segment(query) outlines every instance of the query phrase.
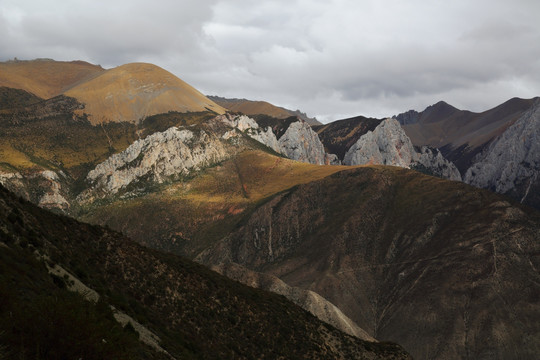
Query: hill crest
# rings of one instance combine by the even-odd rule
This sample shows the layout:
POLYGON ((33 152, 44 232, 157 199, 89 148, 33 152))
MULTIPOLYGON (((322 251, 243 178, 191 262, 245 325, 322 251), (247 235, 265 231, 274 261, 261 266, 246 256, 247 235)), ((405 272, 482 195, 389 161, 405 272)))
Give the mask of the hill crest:
POLYGON ((20 60, 4 62, 0 62, 0 86, 24 90, 44 99, 48 99, 61 94, 70 88, 90 79, 105 71, 100 65, 94 65, 84 61, 79 60, 66 62, 67 61, 56 61, 48 59, 38 59, 25 61, 20 60))
POLYGON ((147 63, 129 63, 106 71, 99 76, 75 87, 66 92, 65 95, 73 97, 85 104, 85 109, 80 111, 89 114, 89 121, 94 124, 110 121, 119 122, 127 121, 136 123, 149 116, 172 111, 186 112, 195 111, 213 111, 220 114, 226 112, 223 108, 210 100, 194 88, 171 73, 155 65, 147 63))

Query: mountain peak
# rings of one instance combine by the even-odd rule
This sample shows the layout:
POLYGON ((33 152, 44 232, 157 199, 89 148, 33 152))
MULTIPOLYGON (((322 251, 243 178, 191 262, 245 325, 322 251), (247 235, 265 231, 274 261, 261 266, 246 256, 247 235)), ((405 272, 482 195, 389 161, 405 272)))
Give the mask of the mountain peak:
POLYGON ((419 121, 424 123, 428 123, 435 122, 439 119, 444 118, 450 116, 459 110, 451 105, 443 101, 440 101, 435 104, 427 107, 420 115, 419 121))

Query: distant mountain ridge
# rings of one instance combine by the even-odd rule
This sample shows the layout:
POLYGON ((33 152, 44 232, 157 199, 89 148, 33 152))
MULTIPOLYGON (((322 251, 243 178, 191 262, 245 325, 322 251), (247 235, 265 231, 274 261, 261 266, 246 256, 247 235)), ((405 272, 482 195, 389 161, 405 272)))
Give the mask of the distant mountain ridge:
POLYGON ((323 125, 315 118, 311 118, 299 110, 291 110, 281 107, 276 106, 265 101, 257 101, 245 99, 219 97, 219 96, 210 95, 208 98, 225 108, 234 112, 240 112, 246 115, 260 115, 258 114, 268 115, 276 118, 283 119, 293 116, 296 116, 311 125, 323 125))
POLYGON ((536 195, 540 186, 540 165, 537 160, 540 156, 540 150, 535 145, 540 139, 539 109, 540 97, 530 99, 513 98, 494 108, 480 113, 459 110, 443 102, 430 106, 421 112, 411 111, 395 116, 415 146, 427 145, 439 148, 445 157, 456 164, 465 182, 502 193, 526 204, 540 208, 540 196, 536 195))

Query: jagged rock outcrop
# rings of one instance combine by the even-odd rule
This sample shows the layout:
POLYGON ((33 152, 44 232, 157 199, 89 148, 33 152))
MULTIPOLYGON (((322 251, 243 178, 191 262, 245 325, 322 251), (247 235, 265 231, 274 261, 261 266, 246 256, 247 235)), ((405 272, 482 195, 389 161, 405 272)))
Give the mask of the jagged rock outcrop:
POLYGON ((377 126, 374 131, 369 131, 358 140, 347 152, 344 157, 343 164, 348 165, 378 164, 408 167, 414 160, 414 156, 415 150, 410 140, 401 128, 398 122, 394 119, 386 119, 377 126))
POLYGON ((290 123, 282 135, 278 138, 270 126, 262 127, 254 120, 244 115, 239 116, 223 115, 216 118, 226 124, 241 131, 277 152, 291 159, 303 162, 322 165, 325 164, 340 164, 339 159, 335 155, 325 153, 324 147, 317 134, 308 123, 300 119, 290 123))
POLYGON ((327 163, 327 159, 323 144, 321 142, 318 136, 305 121, 300 120, 290 124, 288 128, 279 140, 280 149, 282 154, 294 160, 322 165, 327 163))
POLYGON ((125 150, 112 156, 88 173, 87 180, 91 187, 78 197, 83 201, 98 195, 111 195, 128 190, 130 185, 134 185, 142 181, 161 183, 168 179, 181 177, 230 157, 232 153, 223 140, 215 133, 201 129, 193 129, 172 127, 165 131, 155 133, 143 139, 136 141, 125 150))
POLYGON ((460 172, 455 165, 444 157, 439 149, 428 147, 430 146, 422 146, 416 153, 416 164, 412 163, 411 168, 418 170, 422 170, 424 169, 429 173, 436 176, 451 180, 458 181, 462 180, 460 172))
POLYGON ((405 125, 414 124, 418 122, 420 118, 420 113, 414 110, 410 110, 403 113, 393 116, 400 124, 405 125))
MULTIPOLYGON (((491 189, 499 193, 506 194, 512 193, 516 199, 526 203, 529 196, 537 196, 539 184, 540 162, 540 99, 536 99, 532 108, 524 114, 512 125, 486 148, 473 160, 473 164, 467 171, 464 177, 465 182, 474 186, 491 189)), ((540 199, 534 198, 530 203, 534 205, 540 199)))
POLYGON ((227 114, 216 117, 216 119, 230 126, 243 132, 252 138, 258 141, 272 149, 280 154, 280 145, 275 135, 270 127, 263 129, 258 125, 256 121, 249 117, 244 115, 236 116, 232 116, 227 114))
POLYGON ((31 171, 24 175, 19 172, 4 172, 0 171, 0 183, 8 189, 13 192, 29 201, 33 202, 44 208, 65 211, 69 209, 71 205, 66 198, 66 176, 61 170, 57 173, 51 170, 41 170, 37 171, 31 171))
POLYGON ((315 292, 297 287, 291 287, 277 277, 271 275, 253 271, 234 263, 222 263, 222 264, 210 266, 212 270, 251 287, 258 288, 282 295, 301 307, 308 311, 321 320, 348 334, 367 341, 377 341, 362 329, 333 304, 315 292))
MULTIPOLYGON (((39 199, 38 206, 45 208, 55 208, 65 210, 69 208, 70 204, 62 194, 62 189, 61 180, 57 173, 53 171, 49 170, 45 170, 33 176, 40 178, 41 182, 43 183, 42 188, 46 189, 39 199)), ((66 178, 62 171, 59 171, 60 175, 66 178)))
POLYGON ((343 164, 350 165, 379 164, 397 166, 407 168, 425 168, 426 171, 434 175, 453 180, 461 180, 460 173, 454 165, 443 157, 440 151, 424 147, 420 148, 420 152, 416 151, 410 139, 405 133, 396 119, 386 119, 379 124, 373 131, 369 131, 365 134, 361 136, 358 140, 346 153, 343 160, 343 164))

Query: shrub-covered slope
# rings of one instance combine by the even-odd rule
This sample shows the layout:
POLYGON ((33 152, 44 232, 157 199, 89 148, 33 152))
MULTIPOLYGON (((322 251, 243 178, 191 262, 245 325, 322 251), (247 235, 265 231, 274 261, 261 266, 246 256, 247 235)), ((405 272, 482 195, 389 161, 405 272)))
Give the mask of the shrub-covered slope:
POLYGON ((0 186, 0 251, 1 261, 0 285, 3 291, 0 306, 1 320, 0 355, 20 357, 23 352, 30 358, 165 358, 164 353, 138 343, 132 326, 118 326, 113 319, 109 305, 131 316, 159 337, 161 347, 177 359, 198 358, 341 358, 396 359, 409 357, 398 345, 368 343, 344 334, 325 324, 280 296, 243 286, 192 262, 173 255, 167 255, 141 247, 118 233, 50 213, 14 196, 0 186), (95 304, 65 290, 71 280, 48 274, 47 267, 61 266, 99 294, 101 299, 95 304))
POLYGON ((540 351, 540 215, 536 211, 508 202, 504 197, 457 182, 453 182, 394 167, 365 167, 333 174, 323 179, 293 187, 256 208, 232 234, 201 254, 198 259, 207 264, 234 262, 253 270, 277 276, 288 284, 317 292, 335 304, 361 327, 377 339, 396 341, 406 347, 415 358, 534 359, 540 351))

